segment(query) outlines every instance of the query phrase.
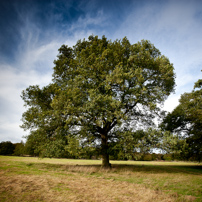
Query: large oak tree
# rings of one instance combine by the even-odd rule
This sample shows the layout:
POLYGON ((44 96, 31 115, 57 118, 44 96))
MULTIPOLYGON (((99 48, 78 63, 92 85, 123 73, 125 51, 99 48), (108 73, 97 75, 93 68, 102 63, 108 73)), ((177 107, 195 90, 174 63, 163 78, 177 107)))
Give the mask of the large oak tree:
POLYGON ((138 126, 138 123, 146 124, 150 124, 154 116, 158 111, 159 104, 163 103, 170 93, 174 91, 175 81, 174 69, 168 58, 164 56, 148 40, 143 40, 135 44, 131 44, 126 37, 121 40, 110 41, 104 36, 100 39, 96 36, 89 36, 88 40, 79 40, 73 48, 63 44, 59 50, 58 59, 54 61, 53 83, 41 89, 37 86, 31 86, 22 92, 22 97, 25 103, 29 107, 23 115, 23 128, 31 130, 31 136, 39 136, 42 138, 41 142, 48 140, 64 140, 64 144, 68 144, 63 137, 70 136, 78 136, 82 142, 94 143, 99 146, 102 156, 102 165, 105 167, 110 167, 108 147, 110 141, 114 141, 118 138, 117 131, 121 129, 125 123, 130 127, 138 126))

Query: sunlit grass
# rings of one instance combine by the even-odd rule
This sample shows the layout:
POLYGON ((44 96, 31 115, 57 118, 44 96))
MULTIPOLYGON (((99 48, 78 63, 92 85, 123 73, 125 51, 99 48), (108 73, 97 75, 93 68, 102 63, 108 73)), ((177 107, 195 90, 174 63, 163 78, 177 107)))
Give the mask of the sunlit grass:
MULTIPOLYGON (((93 200, 90 199, 88 193, 83 194, 84 188, 82 188, 84 185, 88 187, 95 183, 102 183, 99 185, 96 184, 92 186, 101 186, 100 189, 90 190, 97 192, 97 195, 108 193, 114 199, 110 201, 131 201, 132 195, 131 193, 135 191, 138 196, 143 188, 145 192, 151 192, 148 201, 150 201, 152 197, 157 197, 158 199, 152 201, 178 201, 202 201, 202 165, 197 163, 189 162, 163 162, 129 161, 111 161, 112 165, 112 169, 102 169, 100 160, 84 160, 62 159, 50 159, 46 158, 42 159, 30 157, 10 157, 0 156, 0 171, 2 175, 2 178, 0 182, 0 195, 2 194, 3 198, 0 198, 0 202, 4 199, 8 199, 18 193, 13 187, 11 191, 5 189, 3 181, 9 186, 9 180, 23 184, 21 178, 36 186, 35 178, 40 179, 39 183, 39 187, 42 186, 42 181, 48 181, 46 188, 56 192, 62 193, 61 198, 69 197, 69 201, 75 201, 84 195, 86 196, 85 201, 99 201, 96 197, 96 192, 93 200), (109 193, 105 186, 109 186, 115 190, 113 194, 109 193), (122 194, 116 196, 115 192, 121 192, 122 194), (125 186, 125 183, 130 188, 130 192, 125 186), (82 187, 76 193, 78 186, 82 187), (82 177, 84 184, 79 181, 82 177), (72 185, 67 182, 71 181, 72 185), (124 198, 127 194, 128 198, 124 198), (59 179, 63 181, 58 182, 59 179)), ((27 191, 21 197, 21 201, 26 201, 30 200, 29 196, 30 190, 29 185, 28 188, 23 188, 27 191)), ((32 194, 36 197, 37 194, 41 194, 40 190, 36 189, 32 194)), ((139 201, 147 200, 148 199, 140 197, 139 201)), ((48 201, 42 197, 41 201, 48 201)), ((101 198, 104 200, 107 198, 101 198)), ((20 192, 22 195, 22 190, 20 192)))

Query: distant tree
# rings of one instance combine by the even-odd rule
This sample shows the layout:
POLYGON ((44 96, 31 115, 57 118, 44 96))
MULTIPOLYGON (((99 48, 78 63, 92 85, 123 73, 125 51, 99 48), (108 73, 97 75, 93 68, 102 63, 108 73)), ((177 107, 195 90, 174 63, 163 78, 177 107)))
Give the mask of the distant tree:
POLYGON ((189 152, 189 148, 185 138, 182 136, 172 132, 165 130, 167 131, 162 131, 162 135, 163 134, 158 148, 161 149, 164 154, 169 156, 170 158, 172 155, 172 160, 188 160, 188 156, 187 155, 189 152))
POLYGON ((19 143, 15 143, 14 146, 15 147, 13 155, 17 156, 21 156, 25 154, 25 146, 23 142, 22 141, 19 143))
POLYGON ((0 155, 12 155, 14 152, 15 147, 14 144, 9 141, 5 141, 7 142, 1 142, 0 145, 0 155))
POLYGON ((153 46, 149 41, 143 40, 135 44, 131 44, 126 37, 121 40, 109 41, 103 36, 101 40, 96 36, 89 36, 88 40, 79 40, 73 48, 63 45, 59 50, 58 59, 54 61, 55 64, 53 76, 53 83, 41 89, 37 86, 31 86, 22 92, 22 99, 29 108, 23 115, 23 128, 31 130, 31 136, 35 134, 40 135, 41 142, 50 141, 61 140, 68 145, 67 136, 76 136, 82 143, 86 142, 87 144, 94 143, 99 148, 102 155, 102 164, 105 168, 110 166, 109 159, 109 144, 118 140, 117 132, 127 123, 130 127, 129 130, 140 123, 144 125, 150 125, 155 115, 159 113, 158 104, 161 104, 174 89, 175 83, 175 76, 173 66, 165 56, 161 55, 160 51, 153 46))
POLYGON ((197 160, 201 161, 202 157, 202 103, 202 80, 199 80, 195 83, 193 91, 190 93, 184 93, 181 97, 179 101, 179 105, 170 113, 166 116, 161 126, 164 130, 167 130, 172 132, 182 138, 186 140, 186 144, 188 144, 187 153, 190 156, 195 156, 197 160))

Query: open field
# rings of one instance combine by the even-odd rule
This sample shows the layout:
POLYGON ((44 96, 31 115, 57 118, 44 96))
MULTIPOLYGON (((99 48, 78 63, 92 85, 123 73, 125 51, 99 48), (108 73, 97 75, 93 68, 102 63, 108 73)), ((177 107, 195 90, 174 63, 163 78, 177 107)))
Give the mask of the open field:
POLYGON ((42 159, 30 157, 16 157, 0 156, 0 201, 10 202, 21 201, 64 201, 108 201, 112 202, 129 201, 147 202, 160 201, 170 202, 177 201, 202 201, 202 164, 187 162, 169 162, 111 161, 113 168, 109 170, 100 168, 101 161, 97 160, 80 160, 58 159, 42 159))

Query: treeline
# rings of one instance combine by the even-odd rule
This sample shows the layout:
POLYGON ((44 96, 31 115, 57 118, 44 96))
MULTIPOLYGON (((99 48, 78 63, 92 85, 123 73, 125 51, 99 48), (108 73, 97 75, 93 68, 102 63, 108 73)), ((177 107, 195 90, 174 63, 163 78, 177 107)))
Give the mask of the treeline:
POLYGON ((17 143, 13 143, 9 141, 5 141, 4 143, 4 141, 0 143, 0 155, 11 155, 18 156, 25 155, 26 151, 25 153, 25 144, 23 142, 17 143))
MULTIPOLYGON (((83 147, 74 144, 74 149, 73 151, 71 147, 69 151, 67 150, 69 149, 64 150, 63 148, 59 154, 52 152, 52 155, 46 155, 45 149, 43 154, 39 153, 35 148, 34 150, 34 145, 27 144, 23 142, 17 143, 13 143, 9 141, 5 141, 7 142, 1 142, 0 145, 0 155, 22 156, 46 157, 55 158, 61 158, 82 159, 101 159, 101 155, 99 153, 99 148, 89 147, 81 148, 83 147)), ((168 154, 154 153, 143 152, 143 153, 139 152, 127 153, 122 150, 117 151, 115 148, 112 148, 110 152, 110 160, 124 160, 145 161, 182 161, 186 160, 191 161, 195 161, 198 159, 194 156, 186 156, 185 157, 183 153, 172 153, 168 154)))

